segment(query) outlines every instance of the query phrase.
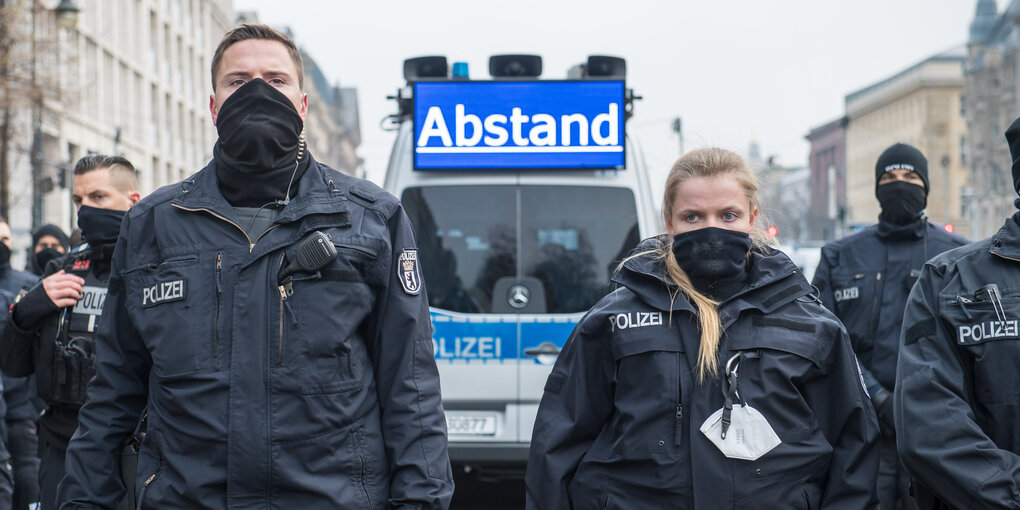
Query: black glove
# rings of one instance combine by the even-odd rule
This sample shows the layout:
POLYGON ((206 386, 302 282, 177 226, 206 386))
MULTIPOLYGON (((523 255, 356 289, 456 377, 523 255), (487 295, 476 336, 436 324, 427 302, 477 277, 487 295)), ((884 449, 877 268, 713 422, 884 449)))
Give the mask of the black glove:
POLYGON ((887 436, 891 436, 895 435, 895 426, 893 412, 893 394, 889 391, 883 388, 878 391, 872 398, 872 402, 877 415, 882 433, 887 436))

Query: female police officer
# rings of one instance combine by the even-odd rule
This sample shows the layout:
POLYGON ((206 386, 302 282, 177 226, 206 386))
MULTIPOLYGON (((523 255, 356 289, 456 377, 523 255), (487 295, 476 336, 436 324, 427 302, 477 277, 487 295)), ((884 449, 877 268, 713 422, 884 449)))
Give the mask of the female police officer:
POLYGON ((646 240, 613 277, 619 288, 597 303, 573 331, 548 380, 535 424, 527 475, 527 504, 529 509, 650 508, 876 509, 877 423, 842 325, 811 296, 811 287, 786 256, 765 246, 760 229, 754 229, 758 212, 754 174, 738 155, 720 148, 694 150, 678 160, 667 178, 663 209, 669 234, 646 240))

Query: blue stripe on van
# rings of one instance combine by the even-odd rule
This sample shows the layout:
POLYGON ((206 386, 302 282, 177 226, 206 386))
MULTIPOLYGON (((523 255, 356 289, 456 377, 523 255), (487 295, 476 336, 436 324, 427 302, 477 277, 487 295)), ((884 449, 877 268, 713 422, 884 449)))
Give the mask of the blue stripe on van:
POLYGON ((540 363, 536 358, 524 355, 524 350, 537 347, 546 341, 561 348, 583 314, 530 315, 498 314, 466 314, 450 312, 433 308, 430 312, 433 328, 433 344, 436 361, 479 363, 498 363, 522 361, 534 363, 540 363), (518 320, 520 324, 522 340, 518 346, 517 337, 518 320))

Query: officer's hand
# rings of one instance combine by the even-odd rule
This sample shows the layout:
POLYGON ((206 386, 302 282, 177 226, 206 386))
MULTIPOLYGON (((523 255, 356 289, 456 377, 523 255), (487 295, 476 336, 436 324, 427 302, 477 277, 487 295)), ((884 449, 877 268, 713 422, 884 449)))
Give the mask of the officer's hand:
POLYGON ((67 274, 62 270, 47 277, 42 280, 42 285, 49 299, 59 308, 74 306, 82 296, 84 280, 78 276, 67 274))
POLYGON ((895 425, 893 413, 893 393, 885 389, 880 389, 872 399, 882 432, 886 437, 895 435, 895 425))

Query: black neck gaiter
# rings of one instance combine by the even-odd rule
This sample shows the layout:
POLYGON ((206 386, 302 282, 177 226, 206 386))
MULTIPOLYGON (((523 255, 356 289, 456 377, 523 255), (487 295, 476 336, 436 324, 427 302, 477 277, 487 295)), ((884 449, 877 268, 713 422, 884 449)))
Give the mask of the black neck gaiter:
POLYGON ((907 225, 919 219, 926 205, 927 194, 922 186, 904 181, 896 181, 885 184, 879 185, 876 191, 876 195, 878 199, 882 210, 879 219, 895 225, 907 225))
POLYGON ((749 235, 743 232, 712 227, 708 227, 675 235, 672 247, 673 253, 678 263, 691 280, 697 290, 715 299, 725 299, 736 293, 746 280, 747 257, 752 245, 749 235))
POLYGON ((79 209, 77 223, 82 232, 82 237, 92 246, 96 246, 115 243, 119 235, 121 224, 126 211, 122 211, 98 208, 82 205, 79 209))
POLYGON ((289 98, 261 79, 253 79, 236 90, 221 106, 216 119, 216 125, 219 138, 214 148, 217 177, 221 192, 226 200, 235 207, 258 207, 270 202, 283 199, 290 184, 290 197, 296 194, 297 184, 307 167, 307 158, 302 154, 299 165, 295 168, 302 145, 300 138, 303 127, 303 121, 289 98))

